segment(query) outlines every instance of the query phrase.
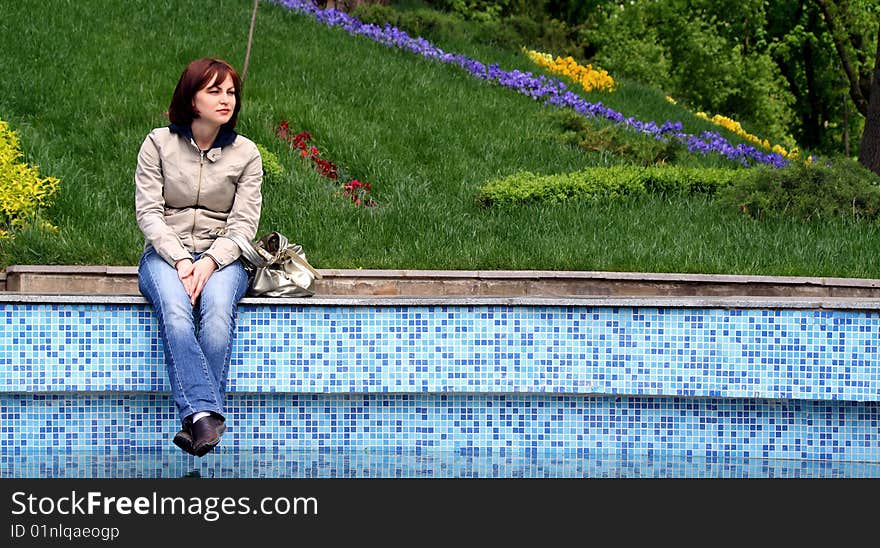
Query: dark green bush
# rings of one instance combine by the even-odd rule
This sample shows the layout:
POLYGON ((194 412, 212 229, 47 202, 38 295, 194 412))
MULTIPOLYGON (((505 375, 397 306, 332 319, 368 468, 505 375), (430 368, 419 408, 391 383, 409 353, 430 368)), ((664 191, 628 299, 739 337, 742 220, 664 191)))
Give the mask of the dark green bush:
POLYGON ((577 32, 565 23, 552 19, 531 17, 524 15, 513 15, 501 18, 495 17, 484 19, 467 19, 455 11, 448 13, 424 8, 397 10, 390 6, 364 4, 352 10, 352 15, 365 22, 379 25, 390 24, 403 30, 413 36, 420 36, 431 41, 441 43, 452 43, 471 42, 498 47, 510 51, 518 51, 524 46, 550 51, 555 55, 570 55, 583 61, 583 52, 574 39, 577 32))
POLYGON ((559 133, 552 136, 556 141, 566 145, 576 146, 590 152, 598 152, 607 151, 632 163, 641 166, 664 165, 673 163, 688 154, 685 147, 676 140, 659 140, 647 135, 635 132, 620 125, 593 119, 588 119, 568 109, 552 111, 546 115, 559 129, 559 133))
POLYGON ((793 217, 808 221, 844 217, 859 219, 876 220, 880 211, 880 178, 852 160, 842 158, 831 161, 816 162, 809 165, 802 162, 795 162, 781 169, 759 167, 746 170, 744 175, 720 195, 723 203, 755 218, 780 217, 793 217))
POLYGON ((398 11, 391 6, 379 4, 362 4, 350 12, 353 16, 366 23, 381 25, 388 23, 394 26, 398 25, 398 11))
POLYGON ((364 22, 379 25, 389 24, 407 32, 412 36, 420 36, 429 40, 435 41, 439 40, 456 42, 471 39, 473 34, 479 30, 479 24, 469 23, 456 16, 428 9, 418 9, 402 11, 398 11, 389 6, 363 4, 354 9, 351 14, 364 22))
POLYGON ((477 197, 478 204, 485 207, 495 205, 510 205, 535 202, 557 203, 575 199, 606 200, 616 200, 646 194, 667 194, 714 193, 730 184, 746 170, 718 168, 692 168, 676 166, 655 167, 623 166, 588 168, 579 172, 538 176, 529 172, 522 172, 506 177, 490 181, 482 187, 477 197))

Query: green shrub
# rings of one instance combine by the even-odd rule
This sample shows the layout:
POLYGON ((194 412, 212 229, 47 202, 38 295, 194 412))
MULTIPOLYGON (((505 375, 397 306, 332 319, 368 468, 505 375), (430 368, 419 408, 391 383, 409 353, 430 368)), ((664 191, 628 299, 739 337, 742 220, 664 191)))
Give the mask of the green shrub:
MULTIPOLYGON (((40 177, 37 166, 22 162, 22 154, 17 134, 9 128, 7 123, 0 119, 0 239, 7 238, 12 230, 21 229, 39 220, 40 209, 49 206, 58 188, 59 180, 53 177, 40 177)), ((51 231, 56 228, 44 220, 39 225, 51 231)))
POLYGON ((665 139, 659 140, 647 135, 636 132, 617 124, 594 119, 588 119, 569 109, 551 111, 545 115, 558 128, 559 133, 552 135, 553 139, 562 144, 578 147, 589 152, 609 152, 634 164, 642 166, 663 165, 671 164, 689 155, 684 145, 673 139, 665 139))
POLYGON ((668 166, 666 167, 653 167, 643 170, 640 175, 640 182, 644 185, 647 192, 657 194, 691 194, 700 193, 713 195, 732 184, 748 170, 742 169, 714 168, 692 168, 680 166, 668 166))
POLYGON ((352 11, 353 16, 364 22, 381 26, 387 24, 400 28, 413 36, 421 36, 429 40, 443 39, 456 41, 465 40, 477 26, 469 24, 459 17, 428 9, 418 9, 403 11, 398 11, 389 6, 363 4, 352 11))
POLYGON ((624 76, 660 89, 669 88, 672 61, 659 36, 659 28, 644 18, 617 16, 597 26, 584 27, 579 30, 578 40, 582 43, 591 45, 596 54, 590 61, 612 72, 616 77, 624 76))
MULTIPOLYGON (((687 104, 691 110, 732 116, 748 127, 760 128, 760 136, 775 142, 790 142, 789 129, 795 119, 794 98, 781 71, 766 48, 747 45, 748 36, 729 34, 731 25, 726 18, 698 9, 682 9, 683 3, 665 2, 636 2, 621 9, 614 3, 607 3, 596 12, 598 19, 580 28, 579 41, 594 47, 595 55, 589 60, 619 77, 624 77, 660 88, 687 104)), ((722 3, 704 2, 718 11, 722 3)), ((741 17, 748 19, 745 5, 741 17)))
POLYGON ((675 166, 657 167, 613 166, 589 168, 575 173, 545 175, 541 176, 528 172, 522 172, 506 177, 490 181, 481 188, 476 201, 482 206, 509 205, 536 202, 558 203, 576 199, 605 200, 616 200, 631 196, 649 194, 680 194, 703 193, 713 194, 723 187, 729 186, 744 170, 717 168, 691 168, 675 166))
POLYGON ((388 23, 394 26, 398 26, 398 11, 391 6, 379 4, 360 4, 350 14, 365 23, 372 23, 380 26, 388 23))
POLYGON ((352 10, 352 15, 364 22, 379 25, 389 24, 405 31, 412 36, 419 36, 436 43, 454 44, 471 42, 498 47, 516 53, 524 46, 533 47, 559 55, 571 55, 583 62, 583 50, 574 39, 577 32, 562 21, 547 18, 539 19, 522 15, 513 15, 508 17, 468 18, 456 11, 445 12, 422 8, 405 10, 397 10, 390 6, 364 4, 352 10))
POLYGON ((792 217, 808 221, 844 217, 859 219, 877 220, 880 209, 880 178, 854 161, 844 158, 831 161, 808 164, 796 162, 780 169, 761 167, 744 170, 744 175, 720 195, 723 203, 755 218, 792 217))
POLYGON ((456 13, 466 19, 485 22, 499 19, 503 15, 510 14, 513 2, 509 0, 441 0, 435 3, 445 10, 456 13))
POLYGON ((281 179, 285 172, 284 168, 275 154, 267 149, 262 144, 256 144, 261 156, 263 169, 264 179, 268 181, 277 181, 281 179))

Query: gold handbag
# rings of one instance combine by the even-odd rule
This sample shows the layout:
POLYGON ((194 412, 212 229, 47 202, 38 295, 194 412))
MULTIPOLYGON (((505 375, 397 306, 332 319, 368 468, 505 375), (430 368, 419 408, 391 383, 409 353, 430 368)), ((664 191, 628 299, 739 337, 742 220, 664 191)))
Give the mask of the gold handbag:
POLYGON ((278 232, 270 232, 253 244, 238 233, 222 231, 217 231, 217 235, 228 238, 235 242, 242 250, 242 261, 251 278, 247 296, 280 297, 308 297, 315 295, 314 286, 315 279, 322 279, 321 274, 309 264, 300 244, 291 244, 285 236, 278 232))

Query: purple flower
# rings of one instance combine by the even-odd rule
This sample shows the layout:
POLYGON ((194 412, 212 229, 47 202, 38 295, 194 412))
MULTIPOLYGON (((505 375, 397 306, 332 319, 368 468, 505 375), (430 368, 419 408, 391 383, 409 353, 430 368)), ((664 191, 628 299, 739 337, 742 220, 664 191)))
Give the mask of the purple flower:
POLYGON ((653 121, 644 122, 633 117, 628 117, 605 106, 601 102, 591 103, 567 89, 566 85, 560 80, 542 75, 537 77, 531 73, 517 70, 504 71, 496 64, 486 65, 463 55, 447 53, 422 37, 412 38, 407 33, 388 24, 381 27, 361 22, 356 18, 336 9, 319 9, 311 0, 273 0, 278 4, 297 12, 309 15, 318 21, 331 27, 340 27, 351 35, 365 36, 380 44, 410 51, 426 58, 461 67, 476 78, 493 82, 550 105, 561 108, 570 108, 582 116, 593 118, 603 118, 659 140, 667 141, 674 138, 692 152, 703 154, 716 153, 747 167, 759 163, 779 167, 787 165, 789 161, 777 153, 761 151, 752 146, 743 144, 734 146, 717 132, 704 132, 698 136, 682 132, 682 122, 666 121, 659 125, 653 121))

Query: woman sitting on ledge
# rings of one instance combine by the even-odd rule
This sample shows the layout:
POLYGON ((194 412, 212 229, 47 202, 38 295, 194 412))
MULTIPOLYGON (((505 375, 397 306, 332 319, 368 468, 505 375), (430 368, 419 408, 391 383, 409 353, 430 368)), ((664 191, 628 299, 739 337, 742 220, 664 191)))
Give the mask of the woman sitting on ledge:
POLYGON ((241 105, 241 81, 236 71, 225 61, 207 58, 192 61, 183 72, 174 91, 169 111, 170 126, 153 129, 140 147, 134 179, 137 222, 145 237, 145 248, 138 268, 139 290, 155 309, 171 388, 182 427, 172 441, 186 452, 200 457, 213 450, 226 430, 224 405, 237 305, 247 289, 248 277, 239 259, 241 251, 231 239, 211 236, 214 229, 225 228, 250 240, 254 239, 261 212, 262 161, 255 144, 234 131, 241 105))

